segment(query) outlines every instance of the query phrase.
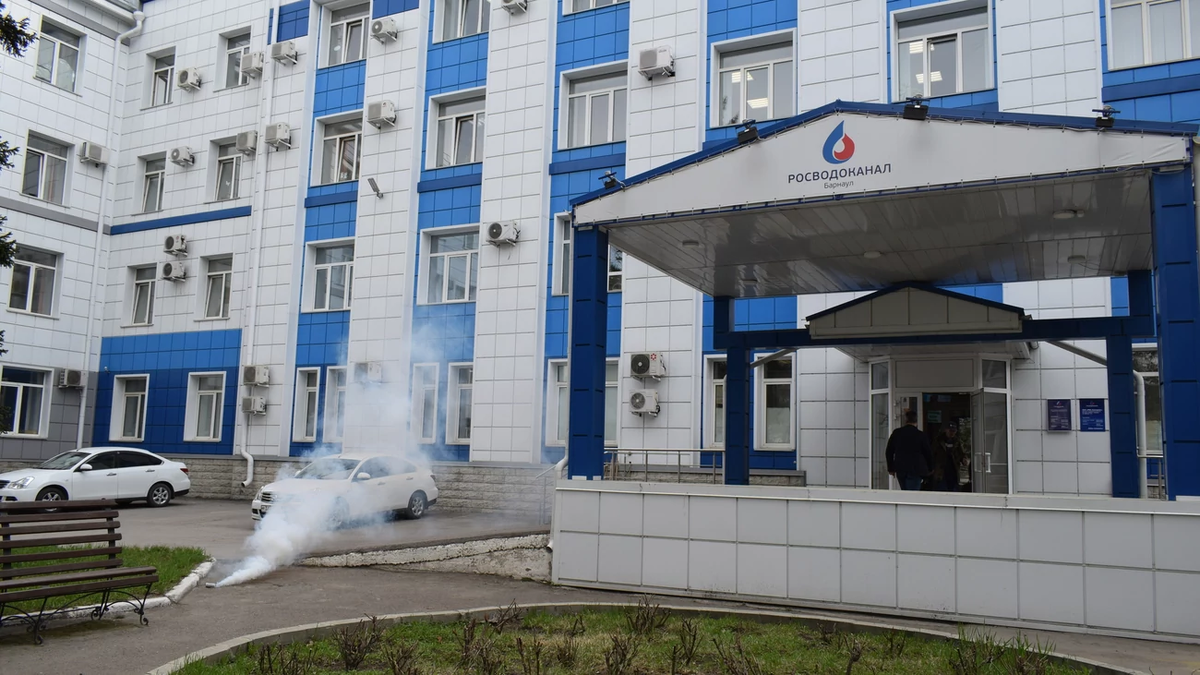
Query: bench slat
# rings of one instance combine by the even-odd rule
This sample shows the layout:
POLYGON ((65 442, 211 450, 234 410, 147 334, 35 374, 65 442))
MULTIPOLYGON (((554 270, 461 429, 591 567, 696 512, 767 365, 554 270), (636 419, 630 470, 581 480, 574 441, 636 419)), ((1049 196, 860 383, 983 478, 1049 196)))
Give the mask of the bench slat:
POLYGON ((75 558, 98 556, 113 556, 122 554, 122 547, 116 546, 107 547, 72 549, 38 553, 30 553, 7 555, 0 555, 0 565, 75 558))
POLYGON ((111 569, 34 577, 0 582, 0 593, 16 589, 42 585, 69 585, 84 582, 121 578, 155 573, 155 569, 151 567, 111 569))
POLYGON ((0 542, 0 549, 16 549, 49 546, 63 546, 103 542, 110 542, 114 543, 122 538, 122 533, 102 534, 25 539, 0 542))
POLYGON ((5 569, 0 568, 0 581, 19 577, 46 574, 53 574, 62 572, 112 568, 119 567, 123 564, 123 560, 119 558, 97 560, 26 567, 5 569))
POLYGON ((36 512, 40 510, 53 509, 55 513, 67 510, 82 510, 102 508, 114 508, 116 503, 112 500, 64 500, 53 502, 38 501, 20 502, 0 502, 0 513, 21 513, 36 512))
POLYGON ((131 588, 150 585, 158 581, 158 574, 144 576, 62 586, 45 587, 26 591, 19 591, 0 593, 0 603, 10 603, 28 600, 76 595, 111 589, 131 588))
MULTIPOLYGON (((120 525, 120 521, 96 520, 95 521, 74 523, 76 522, 25 525, 21 525, 0 529, 0 536, 20 536, 25 535, 102 530, 117 529, 120 525)), ((4 546, 4 542, 0 542, 0 547, 4 546)))
POLYGON ((44 522, 116 518, 119 514, 115 509, 70 511, 71 512, 5 514, 0 506, 0 533, 2 533, 4 525, 34 522, 44 522))

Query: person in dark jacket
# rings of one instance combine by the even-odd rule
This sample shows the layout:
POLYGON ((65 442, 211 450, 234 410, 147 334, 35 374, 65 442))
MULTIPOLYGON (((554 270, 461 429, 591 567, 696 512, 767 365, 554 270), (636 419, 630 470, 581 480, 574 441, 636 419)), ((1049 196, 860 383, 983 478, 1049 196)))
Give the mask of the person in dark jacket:
POLYGON ((927 437, 917 426, 917 412, 909 409, 905 414, 905 425, 893 431, 888 441, 885 454, 889 473, 895 476, 903 490, 920 490, 923 478, 932 475, 933 460, 931 446, 927 437))
POLYGON ((955 492, 959 490, 959 466, 964 460, 966 456, 962 441, 958 436, 957 423, 951 422, 942 429, 933 445, 933 473, 929 481, 931 490, 955 492))

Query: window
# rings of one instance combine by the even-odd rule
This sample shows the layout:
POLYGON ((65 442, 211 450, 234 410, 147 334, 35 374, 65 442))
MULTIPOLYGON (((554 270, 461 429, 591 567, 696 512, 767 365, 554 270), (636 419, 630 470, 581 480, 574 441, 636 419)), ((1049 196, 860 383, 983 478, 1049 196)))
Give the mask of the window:
POLYGON ((156 271, 156 267, 142 267, 133 269, 133 292, 132 307, 130 325, 151 325, 153 321, 156 271))
POLYGON ((789 41, 759 47, 719 52, 719 63, 717 103, 717 126, 735 125, 750 120, 761 121, 791 116, 794 110, 793 42, 789 41))
POLYGON ((345 367, 327 367, 325 414, 323 437, 324 441, 329 442, 341 441, 344 434, 344 423, 346 399, 347 372, 345 367))
MULTIPOLYGON (((130 451, 125 451, 116 453, 117 457, 116 462, 116 468, 130 468, 154 466, 159 466, 163 464, 163 460, 147 453, 130 451)), ((95 464, 92 469, 96 469, 95 464)))
POLYGON ((190 433, 185 440, 196 441, 219 441, 221 437, 223 392, 225 373, 191 373, 189 382, 188 429, 190 433))
POLYGON ((160 158, 154 159, 144 159, 144 168, 145 166, 142 212, 147 213, 161 211, 164 190, 165 164, 165 158, 160 158))
POLYGON ((438 104, 437 109, 438 122, 435 167, 442 167, 481 162, 483 158, 483 144, 485 121, 485 97, 481 97, 438 104))
POLYGON ((568 148, 573 148, 612 142, 624 141, 626 136, 627 78, 625 71, 568 80, 566 139, 568 148))
POLYGON ((119 464, 119 452, 105 452, 96 454, 91 457, 85 462, 91 466, 93 471, 104 470, 109 470, 118 468, 119 464))
POLYGON ((556 446, 566 446, 569 436, 569 367, 567 361, 549 361, 548 366, 549 377, 548 382, 549 390, 547 396, 549 407, 547 418, 547 445, 556 446))
POLYGON ((610 246, 609 249, 609 256, 608 277, 607 286, 608 292, 621 292, 623 287, 623 267, 624 255, 623 251, 610 246))
POLYGON ((35 77, 66 91, 74 92, 79 63, 81 39, 79 35, 51 23, 43 19, 38 37, 38 50, 35 77))
POLYGON ((465 444, 470 442, 471 435, 472 396, 473 366, 468 364, 462 365, 452 364, 449 369, 449 376, 448 381, 450 388, 448 399, 447 432, 447 444, 465 444))
POLYGON ((556 239, 554 253, 555 257, 554 266, 555 273, 552 283, 552 295, 568 295, 571 287, 572 259, 572 250, 573 228, 569 216, 565 215, 556 218, 556 239))
POLYGON ((1109 19, 1111 30, 1110 66, 1114 69, 1200 57, 1200 0, 1111 0, 1109 19))
POLYGON ((229 318, 232 275, 232 257, 209 259, 207 263, 207 279, 204 316, 207 319, 229 318))
POLYGON ((47 316, 51 315, 52 310, 57 261, 57 255, 31 249, 19 248, 14 257, 10 290, 9 309, 47 316))
POLYGON ((324 139, 322 153, 321 185, 357 180, 359 176, 359 168, 361 156, 361 145, 362 123, 361 119, 339 122, 328 122, 324 124, 324 139))
POLYGON ((916 96, 928 98, 987 89, 991 87, 991 73, 989 16, 987 6, 897 23, 896 36, 898 99, 903 100, 916 96))
POLYGON ((365 34, 369 4, 365 3, 330 12, 330 26, 328 60, 327 66, 332 66, 366 59, 365 50, 366 45, 365 34))
POLYGON ((237 199, 240 179, 241 154, 236 150, 235 144, 218 144, 217 161, 216 190, 215 200, 220 201, 237 199))
POLYGON ((413 403, 412 424, 412 434, 419 443, 430 444, 436 441, 435 434, 436 426, 437 404, 438 368, 436 364, 415 364, 413 371, 412 398, 413 403))
POLYGON ((570 8, 569 12, 573 13, 606 6, 614 5, 628 0, 570 0, 570 8))
POLYGON ((620 408, 619 399, 619 360, 609 358, 606 362, 605 375, 605 404, 604 427, 604 440, 605 446, 616 446, 618 442, 618 416, 620 408))
POLYGON ((724 447, 725 441, 725 381, 727 366, 727 361, 723 359, 713 359, 708 361, 709 375, 709 384, 708 403, 706 413, 710 422, 707 426, 708 442, 705 447, 724 447))
POLYGON ((791 357, 786 357, 773 360, 762 365, 758 374, 759 385, 756 398, 757 419, 755 424, 759 430, 759 449, 793 449, 794 417, 792 410, 793 362, 791 357))
POLYGON ((0 402, 6 410, 7 417, 1 421, 0 433, 27 436, 39 436, 42 432, 43 403, 45 399, 45 393, 47 372, 27 369, 5 366, 0 375, 0 402))
POLYGON ((312 442, 316 441, 318 412, 319 378, 320 374, 318 369, 299 369, 297 377, 295 399, 293 440, 299 442, 312 442))
POLYGON ((442 40, 450 40, 488 32, 491 7, 489 0, 445 0, 443 6, 445 10, 442 26, 442 40))
POLYGON ((346 245, 315 248, 314 309, 332 311, 349 309, 351 301, 353 278, 354 245, 346 245))
POLYGON ((240 72, 241 59, 243 55, 250 53, 250 45, 251 35, 248 30, 225 38, 225 87, 230 88, 245 85, 249 80, 248 76, 240 72))
POLYGON ((451 234, 429 236, 427 278, 427 304, 473 301, 476 299, 479 236, 478 231, 451 234))
POLYGON ((152 72, 150 106, 156 106, 170 104, 174 80, 174 74, 175 58, 173 49, 170 53, 157 57, 152 57, 152 72))
POLYGON ((22 188, 24 194, 39 199, 58 204, 64 204, 67 171, 67 158, 70 152, 70 146, 31 134, 28 138, 22 188))
POLYGON ((113 419, 110 435, 112 440, 143 441, 146 412, 148 381, 148 376, 134 376, 115 378, 114 387, 113 419))

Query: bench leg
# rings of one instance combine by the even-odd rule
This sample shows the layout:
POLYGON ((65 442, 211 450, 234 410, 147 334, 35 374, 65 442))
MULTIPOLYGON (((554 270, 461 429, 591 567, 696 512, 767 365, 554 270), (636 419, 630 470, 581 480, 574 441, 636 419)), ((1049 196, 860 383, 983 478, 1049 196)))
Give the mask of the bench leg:
POLYGON ((145 614, 145 607, 152 584, 148 584, 140 597, 133 593, 119 589, 111 589, 105 592, 102 602, 93 612, 93 616, 101 617, 116 604, 124 603, 130 605, 133 612, 139 616, 139 622, 143 625, 148 625, 148 619, 145 614), (111 600, 114 593, 126 597, 118 600, 111 600))

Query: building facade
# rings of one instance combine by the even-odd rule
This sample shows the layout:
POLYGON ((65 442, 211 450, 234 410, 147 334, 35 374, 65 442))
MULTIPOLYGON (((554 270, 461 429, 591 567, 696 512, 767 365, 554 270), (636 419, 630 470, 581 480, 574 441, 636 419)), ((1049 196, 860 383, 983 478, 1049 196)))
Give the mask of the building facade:
MULTIPOLYGON (((348 447, 416 447, 440 460, 545 463, 562 459, 568 438, 571 199, 726 141, 751 119, 762 125, 840 100, 884 104, 919 96, 936 108, 1086 117, 1108 104, 1123 118, 1196 123, 1200 110, 1200 2, 1133 0, 707 0, 515 0, 411 0, 263 2, 155 0, 134 8, 100 0, 12 0, 7 9, 41 34, 25 56, 0 60, 0 136, 23 148, 13 168, 0 171, 0 207, 22 248, 15 267, 0 274, 8 352, 0 363, 3 400, 14 413, 0 444, 0 458, 36 460, 75 445, 112 443, 172 454, 296 456, 348 447)), ((803 471, 810 486, 887 488, 877 447, 906 409, 916 409, 930 434, 954 423, 976 450, 975 491, 1083 495, 1112 494, 1103 341, 977 348, 805 349, 769 362, 754 371, 752 469, 803 471)), ((713 346, 713 300, 614 248, 609 255, 605 442, 615 448, 699 451, 721 447, 724 362, 713 346), (629 366, 638 353, 662 361, 657 416, 633 414, 629 398, 646 387, 629 366)), ((1018 283, 999 260, 990 277, 919 279, 983 303, 1019 308, 1034 319, 1115 316, 1129 313, 1129 282, 1094 268, 1080 278, 1018 283)), ((737 300, 736 328, 787 330, 866 292, 737 300)), ((1150 376, 1144 450, 1153 455, 1160 412, 1150 376)), ((1155 343, 1138 344, 1137 368, 1154 373, 1155 343)))

